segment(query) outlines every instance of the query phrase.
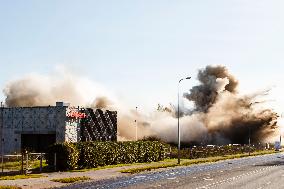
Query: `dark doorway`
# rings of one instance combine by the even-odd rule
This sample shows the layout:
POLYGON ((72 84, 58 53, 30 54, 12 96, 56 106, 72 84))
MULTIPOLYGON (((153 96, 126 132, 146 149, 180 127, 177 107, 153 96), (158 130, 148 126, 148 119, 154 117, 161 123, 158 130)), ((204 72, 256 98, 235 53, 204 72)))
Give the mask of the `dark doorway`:
POLYGON ((22 134, 21 137, 21 146, 22 150, 27 150, 31 152, 46 152, 46 151, 48 147, 56 142, 56 135, 54 134, 22 134))

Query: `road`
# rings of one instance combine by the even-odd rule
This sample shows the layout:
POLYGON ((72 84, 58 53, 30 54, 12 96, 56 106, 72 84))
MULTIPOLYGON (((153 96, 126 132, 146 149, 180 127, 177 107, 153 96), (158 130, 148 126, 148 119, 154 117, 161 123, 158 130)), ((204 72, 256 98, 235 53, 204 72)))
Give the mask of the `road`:
POLYGON ((114 179, 95 182, 82 183, 66 187, 67 188, 89 188, 87 189, 96 188, 104 189, 125 188, 133 189, 156 188, 195 189, 215 188, 216 189, 241 189, 239 188, 248 189, 284 189, 284 153, 277 153, 279 154, 268 155, 223 161, 214 163, 175 168, 152 172, 127 176, 114 179))

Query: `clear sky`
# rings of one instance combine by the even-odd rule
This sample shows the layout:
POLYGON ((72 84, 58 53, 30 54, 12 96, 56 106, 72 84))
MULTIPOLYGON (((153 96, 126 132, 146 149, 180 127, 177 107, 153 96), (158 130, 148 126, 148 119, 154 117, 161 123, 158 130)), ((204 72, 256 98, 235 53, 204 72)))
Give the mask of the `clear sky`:
MULTIPOLYGON (((43 74, 49 73, 59 64, 67 66, 78 74, 100 83, 134 107, 138 106, 146 109, 154 107, 159 103, 176 102, 177 83, 180 78, 188 75, 195 77, 198 69, 210 64, 221 64, 227 66, 232 74, 240 80, 240 87, 242 92, 251 92, 273 86, 271 98, 279 112, 284 105, 284 92, 283 88, 284 76, 284 19, 284 0, 158 0, 86 0, 82 1, 62 0, 31 1, 27 0, 12 1, 0 0, 0 87, 4 88, 6 82, 32 72, 43 74)), ((196 80, 183 82, 182 90, 188 90, 196 80)), ((0 99, 4 100, 4 96, 0 93, 0 99)))

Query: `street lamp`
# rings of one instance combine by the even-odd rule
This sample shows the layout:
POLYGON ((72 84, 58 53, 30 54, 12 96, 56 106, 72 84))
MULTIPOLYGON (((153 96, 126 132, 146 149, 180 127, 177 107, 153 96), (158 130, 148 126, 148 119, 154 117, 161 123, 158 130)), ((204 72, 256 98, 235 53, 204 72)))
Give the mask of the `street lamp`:
POLYGON ((178 87, 178 164, 180 164, 180 129, 179 120, 180 114, 179 105, 180 91, 180 85, 181 81, 186 80, 184 79, 188 79, 188 80, 192 78, 190 77, 185 77, 187 78, 183 78, 179 80, 178 87))
MULTIPOLYGON (((280 150, 281 148, 282 138, 281 134, 283 133, 283 128, 281 127, 279 128, 280 140, 280 150)), ((283 112, 281 115, 282 120, 284 116, 283 117, 283 112)))
POLYGON ((250 157, 251 149, 251 129, 249 125, 249 155, 250 157))
POLYGON ((1 104, 1 158, 2 168, 2 172, 3 174, 4 165, 3 167, 4 158, 3 160, 4 156, 4 141, 3 134, 4 130, 3 132, 4 128, 4 119, 3 115, 5 114, 3 114, 4 108, 2 101, 1 104))
POLYGON ((135 119, 136 125, 136 129, 135 133, 136 131, 135 138, 137 142, 138 139, 138 131, 137 133, 138 127, 138 107, 136 107, 136 121, 135 119))

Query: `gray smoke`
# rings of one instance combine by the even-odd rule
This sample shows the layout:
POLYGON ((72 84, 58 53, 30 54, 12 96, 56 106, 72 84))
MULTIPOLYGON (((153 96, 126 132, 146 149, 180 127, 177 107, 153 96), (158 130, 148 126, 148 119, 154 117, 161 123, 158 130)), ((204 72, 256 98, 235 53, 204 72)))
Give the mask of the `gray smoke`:
MULTIPOLYGON (((278 116, 273 110, 265 108, 261 106, 260 98, 269 93, 266 91, 248 95, 239 95, 237 90, 238 82, 228 71, 224 66, 207 66, 206 68, 199 70, 197 78, 200 84, 191 88, 188 93, 183 94, 186 99, 194 103, 194 108, 188 111, 182 110, 180 122, 181 123, 182 137, 182 142, 194 142, 206 144, 248 143, 248 137, 250 131, 253 143, 262 142, 274 136, 277 123, 278 116)), ((31 75, 9 82, 4 89, 4 93, 6 97, 5 105, 10 107, 29 106, 39 106, 54 105, 56 101, 62 101, 69 102, 75 106, 79 105, 88 107, 114 110, 118 110, 118 138, 121 140, 131 140, 135 139, 135 131, 137 123, 138 125, 138 138, 142 138, 145 136, 157 136, 168 142, 177 142, 177 129, 176 109, 173 105, 165 106, 159 105, 156 111, 146 115, 139 113, 123 104, 110 95, 98 85, 88 80, 69 73, 60 73, 53 75, 31 75)))
POLYGON ((195 86, 191 89, 189 93, 185 93, 184 95, 188 100, 193 101, 195 105, 196 111, 200 111, 207 112, 210 107, 216 102, 218 94, 223 91, 227 91, 231 93, 235 93, 237 88, 238 82, 233 76, 229 74, 227 69, 223 66, 208 66, 204 69, 199 71, 197 79, 200 81, 200 85, 196 86, 195 86))
POLYGON ((44 106, 55 105, 55 102, 60 101, 68 102, 73 106, 78 106, 89 107, 95 109, 111 110, 118 111, 118 140, 135 140, 135 120, 138 120, 140 125, 139 134, 139 139, 146 135, 150 135, 151 131, 148 126, 145 126, 144 121, 145 117, 142 115, 138 115, 132 110, 125 105, 118 101, 98 84, 85 78, 77 76, 76 75, 65 70, 59 70, 54 73, 46 75, 33 74, 24 76, 20 78, 7 83, 3 91, 4 95, 6 96, 5 103, 6 107, 23 107, 44 106))
POLYGON ((238 82, 228 71, 224 66, 208 66, 204 69, 200 69, 198 75, 199 85, 192 87, 189 92, 184 94, 185 98, 194 103, 194 108, 189 116, 196 115, 199 117, 198 122, 203 124, 207 131, 197 140, 198 142, 214 144, 235 143, 243 144, 248 142, 249 134, 250 133, 252 137, 252 141, 255 143, 261 142, 273 135, 277 124, 278 115, 273 110, 264 108, 258 105, 262 104, 257 100, 262 96, 267 95, 267 91, 257 93, 250 95, 242 96, 237 93, 237 88, 238 82))

